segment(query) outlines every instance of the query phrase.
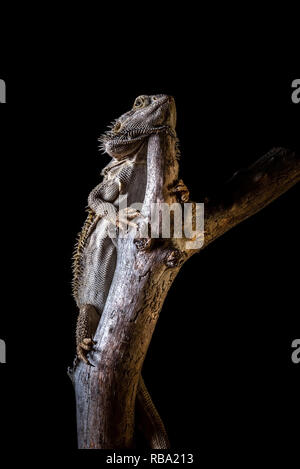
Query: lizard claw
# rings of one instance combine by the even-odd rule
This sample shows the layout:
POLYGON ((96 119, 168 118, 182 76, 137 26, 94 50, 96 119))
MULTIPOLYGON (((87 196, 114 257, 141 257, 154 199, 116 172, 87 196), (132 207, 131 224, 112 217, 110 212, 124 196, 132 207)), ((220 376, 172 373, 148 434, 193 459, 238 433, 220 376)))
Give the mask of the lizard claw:
POLYGON ((188 202, 189 198, 189 191, 187 187, 184 183, 182 179, 180 179, 176 185, 172 192, 178 195, 182 203, 183 202, 188 202))
POLYGON ((131 207, 127 207, 124 209, 120 210, 116 222, 117 227, 122 230, 128 229, 128 227, 132 227, 136 229, 138 228, 138 224, 132 220, 137 217, 142 216, 140 212, 140 211, 137 210, 131 207))
POLYGON ((84 338, 77 346, 77 353, 78 359, 83 361, 85 363, 90 366, 94 366, 89 361, 86 355, 89 352, 92 350, 93 346, 96 342, 94 341, 90 338, 84 338))
POLYGON ((140 211, 132 207, 127 207, 123 212, 128 220, 131 220, 139 216, 143 216, 140 211))

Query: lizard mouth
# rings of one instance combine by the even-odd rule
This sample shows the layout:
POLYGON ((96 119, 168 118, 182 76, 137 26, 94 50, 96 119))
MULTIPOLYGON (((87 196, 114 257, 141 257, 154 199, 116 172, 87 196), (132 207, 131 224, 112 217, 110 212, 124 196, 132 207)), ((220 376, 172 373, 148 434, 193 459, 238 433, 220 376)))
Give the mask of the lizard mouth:
POLYGON ((105 134, 99 139, 101 148, 104 150, 106 149, 106 145, 114 145, 112 146, 132 144, 136 142, 140 141, 146 138, 148 135, 139 132, 129 131, 117 133, 112 132, 114 131, 110 131, 105 134))
POLYGON ((111 154, 111 152, 117 153, 124 150, 127 151, 127 146, 136 146, 146 140, 150 135, 155 134, 164 133, 176 138, 175 126, 173 120, 169 117, 172 116, 171 110, 174 106, 174 99, 168 96, 164 96, 156 100, 158 102, 152 102, 148 111, 148 106, 144 107, 137 111, 133 109, 119 119, 115 120, 110 126, 109 130, 100 137, 100 148, 105 153, 111 154), (137 123, 136 113, 140 111, 144 113, 144 109, 147 115, 150 115, 149 124, 141 123, 137 123), (161 115, 160 117, 155 114, 158 108, 162 108, 161 115))
POLYGON ((137 130, 125 130, 120 132, 110 131, 106 132, 99 140, 102 148, 104 151, 107 144, 114 145, 127 145, 135 143, 143 140, 147 138, 152 134, 157 134, 163 132, 167 132, 171 130, 168 126, 159 126, 152 129, 151 128, 151 132, 144 133, 144 132, 137 130))
MULTIPOLYGON (((102 144, 109 143, 120 143, 124 144, 128 143, 132 143, 148 137, 151 133, 158 133, 170 126, 162 125, 158 125, 151 128, 151 132, 146 126, 141 126, 141 129, 137 128, 130 128, 130 123, 128 126, 128 118, 123 123, 118 119, 110 124, 110 129, 101 136, 99 140, 102 144)), ((154 113, 157 109, 168 106, 172 97, 167 96, 163 98, 158 100, 156 104, 152 103, 151 108, 151 113, 154 113)))

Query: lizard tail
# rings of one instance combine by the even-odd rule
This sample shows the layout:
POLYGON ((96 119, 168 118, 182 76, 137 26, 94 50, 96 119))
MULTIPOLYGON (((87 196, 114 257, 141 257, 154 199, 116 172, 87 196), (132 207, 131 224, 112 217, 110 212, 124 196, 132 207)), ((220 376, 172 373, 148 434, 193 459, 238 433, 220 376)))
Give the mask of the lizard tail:
POLYGON ((162 420, 156 408, 153 403, 142 377, 140 376, 137 393, 136 405, 138 426, 152 449, 166 449, 170 448, 169 440, 162 420))

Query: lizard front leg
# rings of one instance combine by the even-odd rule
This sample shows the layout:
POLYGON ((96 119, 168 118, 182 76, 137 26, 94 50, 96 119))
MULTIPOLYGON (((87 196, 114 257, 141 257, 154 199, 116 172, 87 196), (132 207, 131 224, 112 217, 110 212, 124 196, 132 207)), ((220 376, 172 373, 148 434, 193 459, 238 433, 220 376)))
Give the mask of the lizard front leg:
POLYGON ((177 198, 178 196, 179 201, 184 203, 189 201, 189 195, 190 197, 189 191, 187 187, 184 183, 182 179, 180 179, 175 185, 171 191, 171 193, 176 194, 177 198))
POLYGON ((87 364, 92 366, 87 357, 88 352, 92 350, 94 344, 93 337, 96 331, 100 318, 100 316, 97 311, 95 307, 89 304, 84 304, 86 305, 81 306, 77 321, 76 336, 76 345, 77 355, 78 359, 83 361, 87 364))

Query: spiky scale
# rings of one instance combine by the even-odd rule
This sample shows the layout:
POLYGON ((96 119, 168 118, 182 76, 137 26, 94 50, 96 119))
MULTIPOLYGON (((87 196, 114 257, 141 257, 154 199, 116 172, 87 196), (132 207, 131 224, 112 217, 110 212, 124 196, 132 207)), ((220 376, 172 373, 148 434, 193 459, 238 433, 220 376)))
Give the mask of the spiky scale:
POLYGON ((80 275, 82 272, 82 267, 81 263, 84 249, 85 247, 92 228, 96 219, 96 215, 94 211, 89 208, 87 210, 88 214, 84 224, 81 231, 78 235, 78 237, 74 247, 73 258, 73 263, 72 267, 73 273, 72 289, 74 298, 76 300, 80 283, 80 275))

